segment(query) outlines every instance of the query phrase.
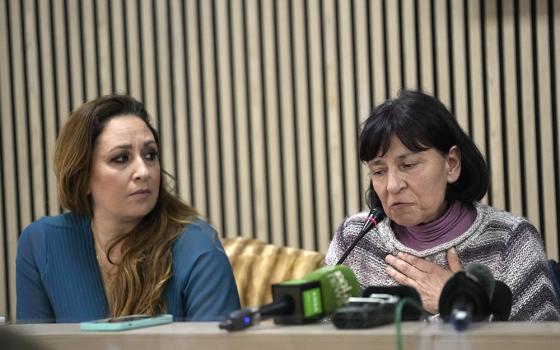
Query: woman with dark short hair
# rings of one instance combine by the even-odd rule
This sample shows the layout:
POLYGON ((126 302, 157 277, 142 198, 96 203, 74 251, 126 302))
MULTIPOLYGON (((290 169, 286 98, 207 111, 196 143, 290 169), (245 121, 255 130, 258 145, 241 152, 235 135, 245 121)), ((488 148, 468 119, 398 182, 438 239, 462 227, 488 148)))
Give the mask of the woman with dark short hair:
MULTIPOLYGON (((388 217, 361 240, 344 262, 355 272, 362 287, 404 285, 414 287, 420 295, 424 309, 433 314, 438 314, 439 297, 445 283, 464 266, 474 263, 486 265, 497 280, 504 282, 512 290, 513 298, 510 320, 559 320, 560 311, 548 270, 542 239, 536 229, 525 219, 481 203, 489 184, 489 172, 480 151, 441 102, 421 92, 402 91, 397 98, 385 102, 378 106, 364 123, 359 140, 359 156, 368 166, 371 178, 366 200, 371 208, 382 207, 388 217)), ((326 257, 327 264, 335 264, 358 234, 366 219, 367 212, 348 217, 336 231, 326 257)))
POLYGON ((26 227, 19 238, 16 265, 17 322, 76 322, 136 314, 154 315, 164 313, 171 313, 175 320, 204 321, 219 320, 240 307, 236 286, 231 267, 215 230, 198 216, 196 210, 183 202, 169 187, 166 176, 160 165, 160 144, 157 132, 151 125, 148 114, 143 105, 131 97, 122 95, 108 95, 87 102, 73 112, 59 134, 55 147, 54 168, 58 183, 58 195, 61 206, 69 212, 60 215, 41 218, 26 227))

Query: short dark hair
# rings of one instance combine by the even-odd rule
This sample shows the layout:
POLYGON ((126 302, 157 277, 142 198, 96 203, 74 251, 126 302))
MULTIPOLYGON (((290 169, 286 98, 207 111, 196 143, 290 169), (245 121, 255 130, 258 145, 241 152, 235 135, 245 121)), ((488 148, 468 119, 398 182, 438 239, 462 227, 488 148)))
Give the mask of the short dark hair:
MULTIPOLYGON (((470 204, 481 199, 486 194, 489 184, 489 173, 485 160, 476 145, 460 126, 455 118, 443 104, 434 97, 418 91, 402 90, 397 98, 388 100, 377 106, 364 123, 359 138, 359 156, 361 161, 368 162, 380 154, 384 154, 389 150, 391 136, 395 135, 409 150, 417 152, 433 148, 446 155, 451 147, 456 145, 461 153, 461 174, 456 182, 447 186, 446 200, 451 201, 457 200, 465 204, 470 204)), ((366 192, 366 201, 370 208, 382 205, 370 182, 369 188, 366 192)))

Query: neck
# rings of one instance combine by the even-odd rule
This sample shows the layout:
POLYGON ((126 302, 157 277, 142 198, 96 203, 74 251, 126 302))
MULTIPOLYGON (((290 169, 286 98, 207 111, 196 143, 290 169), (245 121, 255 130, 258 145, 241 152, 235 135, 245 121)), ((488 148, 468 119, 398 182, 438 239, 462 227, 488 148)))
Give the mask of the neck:
POLYGON ((95 239, 99 245, 103 250, 107 249, 109 245, 120 237, 129 232, 138 224, 138 220, 132 221, 113 220, 105 218, 101 216, 94 216, 91 223, 92 227, 93 234, 95 239))

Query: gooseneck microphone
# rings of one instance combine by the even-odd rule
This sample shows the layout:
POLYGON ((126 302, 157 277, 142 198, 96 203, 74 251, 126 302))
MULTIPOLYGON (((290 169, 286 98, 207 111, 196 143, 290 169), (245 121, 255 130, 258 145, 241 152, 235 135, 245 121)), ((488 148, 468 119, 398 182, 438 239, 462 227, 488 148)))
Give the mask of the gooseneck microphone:
POLYGON ((345 304, 350 297, 357 297, 360 293, 360 288, 356 277, 349 267, 341 265, 325 266, 308 274, 301 279, 288 281, 272 285, 273 302, 259 307, 251 307, 232 312, 226 320, 219 324, 219 328, 231 331, 242 330, 258 323, 262 320, 274 317, 274 322, 278 324, 303 324, 317 321, 328 315, 345 304))
POLYGON ((386 216, 382 208, 377 207, 372 209, 369 214, 366 221, 363 226, 359 234, 337 262, 336 265, 342 264, 350 253, 361 239, 374 227, 378 225, 386 216))

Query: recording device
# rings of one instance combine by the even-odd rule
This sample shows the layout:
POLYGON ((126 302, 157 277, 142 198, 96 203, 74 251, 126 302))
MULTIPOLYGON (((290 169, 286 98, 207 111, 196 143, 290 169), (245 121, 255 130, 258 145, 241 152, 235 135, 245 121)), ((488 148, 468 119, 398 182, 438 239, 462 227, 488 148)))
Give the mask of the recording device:
MULTIPOLYGON (((417 292, 414 288, 406 286, 394 286, 390 287, 366 287, 361 298, 357 298, 351 297, 345 306, 335 311, 332 317, 333 324, 340 329, 359 329, 377 327, 395 322, 395 312, 397 304, 404 298, 408 298, 412 300, 417 304, 421 304, 420 298, 417 292)), ((403 307, 403 320, 419 320, 423 312, 414 305, 408 304, 403 307)))
POLYGON ((471 264, 463 271, 457 272, 444 286, 442 290, 439 302, 439 307, 440 315, 444 321, 452 323, 455 328, 459 331, 465 330, 471 322, 477 322, 486 321, 494 319, 499 320, 508 320, 511 309, 511 291, 508 286, 501 282, 495 280, 491 272, 486 266, 479 264, 471 264))
POLYGON ((360 232, 356 237, 352 243, 337 262, 336 264, 339 265, 343 263, 347 257, 357 244, 365 235, 367 233, 374 227, 378 225, 386 216, 382 208, 377 207, 372 209, 368 215, 367 219, 362 228, 360 232))
POLYGON ((360 293, 360 288, 355 275, 350 268, 340 265, 323 267, 310 273, 301 279, 288 281, 272 285, 273 302, 259 307, 246 308, 232 312, 226 320, 218 326, 229 331, 241 330, 259 323, 259 321, 273 317, 276 324, 303 324, 318 321, 346 303, 349 297, 357 297, 360 293))

